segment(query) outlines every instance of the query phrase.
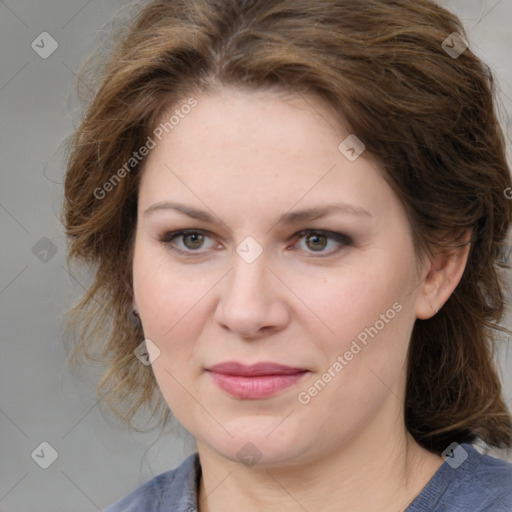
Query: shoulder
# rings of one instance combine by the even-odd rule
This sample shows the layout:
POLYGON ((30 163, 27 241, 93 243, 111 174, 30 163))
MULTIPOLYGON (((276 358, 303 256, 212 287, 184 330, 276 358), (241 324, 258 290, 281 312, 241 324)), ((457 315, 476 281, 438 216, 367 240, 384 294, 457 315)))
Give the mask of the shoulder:
POLYGON ((406 512, 450 512, 454 510, 467 510, 473 512, 512 512, 512 465, 504 460, 488 455, 480 453, 476 448, 468 444, 461 444, 456 447, 451 457, 446 456, 443 464, 420 494, 408 508, 406 512))
POLYGON ((197 504, 197 484, 200 473, 199 456, 195 453, 184 460, 181 465, 174 469, 158 475, 137 488, 105 509, 105 512, 158 512, 162 511, 171 512, 187 512, 197 504))
POLYGON ((467 480, 468 492, 471 488, 478 489, 480 494, 489 505, 496 505, 492 510, 502 510, 508 512, 512 510, 512 465, 504 460, 488 455, 481 454, 473 447, 469 445, 469 449, 474 451, 474 465, 473 470, 469 472, 467 480))

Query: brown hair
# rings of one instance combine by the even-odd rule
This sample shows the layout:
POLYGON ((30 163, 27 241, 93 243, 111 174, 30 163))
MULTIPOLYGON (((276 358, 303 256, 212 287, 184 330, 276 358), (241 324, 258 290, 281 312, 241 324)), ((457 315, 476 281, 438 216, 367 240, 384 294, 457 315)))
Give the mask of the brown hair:
MULTIPOLYGON (((512 203, 504 193, 512 184, 506 160, 504 138, 494 110, 494 83, 490 70, 468 48, 456 58, 448 54, 442 42, 454 32, 466 37, 458 18, 429 0, 366 0, 312 0, 154 0, 140 7, 116 40, 100 70, 100 80, 84 118, 70 141, 70 154, 65 185, 64 222, 69 239, 69 256, 95 266, 95 281, 70 313, 77 338, 69 361, 75 364, 82 355, 108 365, 97 389, 114 411, 132 425, 133 417, 142 406, 154 405, 151 414, 165 424, 169 415, 151 370, 134 357, 133 351, 143 339, 142 327, 131 318, 131 271, 138 184, 144 162, 133 165, 102 197, 98 192, 147 140, 164 112, 195 92, 207 92, 220 85, 258 89, 274 88, 298 94, 313 94, 326 101, 366 147, 366 153, 381 164, 389 183, 408 213, 417 259, 459 243, 457 236, 464 228, 473 227, 469 257, 461 281, 439 313, 428 320, 416 320, 410 344, 405 419, 408 430, 423 447, 440 454, 451 442, 472 442, 479 438, 492 447, 511 446, 511 417, 502 398, 500 382, 493 362, 494 330, 511 333, 497 324, 503 316, 505 283, 499 267, 511 268, 501 262, 512 217, 512 203)), ((87 68, 80 79, 90 76, 87 68)))

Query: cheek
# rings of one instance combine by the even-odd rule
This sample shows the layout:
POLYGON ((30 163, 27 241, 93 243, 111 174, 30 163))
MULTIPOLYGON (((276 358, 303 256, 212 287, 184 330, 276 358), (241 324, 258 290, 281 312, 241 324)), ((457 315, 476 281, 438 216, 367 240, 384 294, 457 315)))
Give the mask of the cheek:
MULTIPOLYGON (((183 322, 190 323, 190 319, 198 314, 196 308, 199 304, 211 285, 207 276, 192 278, 192 271, 186 268, 172 264, 165 254, 141 247, 135 250, 133 269, 133 281, 134 293, 146 336, 162 342, 171 336, 183 322)), ((192 265, 188 267, 192 269, 192 265)))
POLYGON ((136 298, 145 338, 150 339, 161 352, 151 366, 160 389, 169 407, 174 411, 190 411, 186 414, 192 414, 193 407, 186 390, 194 394, 194 379, 198 371, 197 366, 191 363, 196 347, 191 341, 199 338, 201 329, 197 317, 205 314, 201 300, 208 288, 205 277, 202 283, 191 284, 189 277, 159 255, 152 254, 150 250, 139 249, 134 255, 133 276, 134 293, 136 298))
POLYGON ((398 282, 383 282, 375 287, 355 276, 343 280, 343 286, 327 287, 323 295, 310 296, 312 307, 318 306, 318 314, 335 333, 315 337, 315 330, 310 329, 310 339, 316 346, 319 357, 315 373, 299 388, 297 399, 308 415, 314 410, 319 416, 332 419, 332 425, 345 424, 346 428, 355 428, 371 418, 387 399, 401 394, 412 320, 398 282), (347 421, 347 411, 352 411, 352 418, 347 421))
POLYGON ((395 276, 391 268, 385 268, 374 265, 371 270, 359 269, 350 269, 332 275, 318 282, 301 279, 295 288, 297 295, 307 298, 304 302, 307 307, 324 325, 321 331, 341 341, 354 338, 361 333, 360 338, 363 342, 366 329, 376 325, 378 331, 388 331, 391 324, 397 324, 396 320, 403 309, 404 292, 406 284, 404 277, 395 276))
POLYGON ((308 298, 308 305, 329 329, 314 320, 321 330, 317 331, 310 326, 310 337, 322 357, 314 379, 309 384, 323 375, 329 382, 330 391, 320 401, 328 404, 331 399, 355 407, 360 403, 369 403, 389 393, 389 389, 396 389, 407 358, 407 349, 414 320, 408 295, 411 287, 410 276, 404 270, 405 266, 392 262, 391 257, 387 262, 383 261, 323 279, 320 287, 305 287, 298 292, 308 298))

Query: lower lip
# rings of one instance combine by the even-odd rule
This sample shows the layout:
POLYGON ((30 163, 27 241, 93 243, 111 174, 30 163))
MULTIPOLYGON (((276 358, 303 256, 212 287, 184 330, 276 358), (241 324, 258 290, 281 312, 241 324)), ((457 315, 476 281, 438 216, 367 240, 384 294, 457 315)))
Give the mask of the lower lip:
POLYGON ((308 372, 303 372, 292 374, 268 375, 247 377, 223 374, 214 372, 209 372, 217 385, 223 390, 235 397, 246 399, 256 399, 268 397, 294 384, 304 376, 308 372))

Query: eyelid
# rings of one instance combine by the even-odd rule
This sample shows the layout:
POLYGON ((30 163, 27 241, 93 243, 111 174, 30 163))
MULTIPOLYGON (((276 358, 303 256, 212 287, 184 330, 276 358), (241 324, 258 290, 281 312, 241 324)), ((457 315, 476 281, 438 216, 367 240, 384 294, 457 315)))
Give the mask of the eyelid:
POLYGON ((346 246, 350 246, 353 244, 353 240, 349 236, 342 233, 327 230, 319 229, 308 228, 300 231, 293 236, 294 241, 295 240, 294 244, 303 237, 307 235, 314 235, 316 234, 324 236, 329 239, 335 241, 342 246, 329 251, 322 251, 318 252, 312 251, 307 252, 314 257, 320 258, 324 257, 328 257, 336 254, 346 246))
POLYGON ((201 229, 181 229, 183 230, 170 231, 165 233, 159 237, 159 241, 168 249, 183 255, 191 256, 196 257, 203 256, 205 252, 201 252, 201 249, 195 250, 184 250, 174 246, 170 242, 175 238, 189 234, 200 234, 207 237, 212 238, 212 233, 207 230, 201 229))
MULTIPOLYGON (((160 236, 159 240, 164 246, 173 251, 182 254, 198 257, 204 255, 201 249, 195 250, 183 250, 171 245, 171 241, 175 238, 189 234, 199 234, 213 239, 213 234, 209 230, 188 228, 190 229, 185 229, 167 232, 160 236)), ((342 246, 349 246, 353 244, 353 240, 349 236, 342 233, 327 230, 308 228, 295 233, 291 238, 294 242, 293 246, 302 238, 307 235, 318 234, 342 244, 342 246)), ((327 257, 339 252, 342 248, 338 248, 327 252, 320 251, 316 255, 314 250, 307 252, 314 257, 327 257)))

